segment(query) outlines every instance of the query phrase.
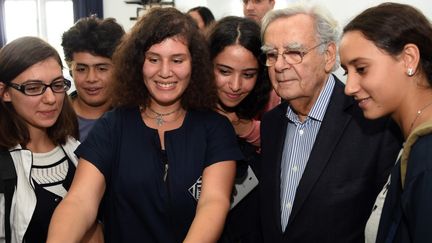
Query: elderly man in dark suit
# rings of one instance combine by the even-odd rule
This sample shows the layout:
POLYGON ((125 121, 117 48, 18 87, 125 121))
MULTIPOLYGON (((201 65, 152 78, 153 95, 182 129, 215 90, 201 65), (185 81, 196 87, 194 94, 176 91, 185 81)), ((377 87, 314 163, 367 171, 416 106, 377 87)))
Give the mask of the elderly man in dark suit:
MULTIPOLYGON (((363 100, 359 104, 351 98, 344 95, 344 84, 331 73, 337 68, 337 41, 339 33, 337 23, 322 7, 300 4, 291 5, 285 9, 270 11, 263 20, 262 29, 263 44, 262 48, 272 84, 276 92, 285 101, 264 116, 261 126, 262 158, 262 172, 260 189, 262 226, 265 242, 324 243, 341 243, 364 242, 364 228, 373 206, 376 196, 383 186, 396 159, 401 143, 399 131, 391 120, 385 119, 369 121, 364 118, 358 105, 367 105, 368 99, 363 100)), ((367 60, 358 60, 358 71, 367 76, 367 60)))

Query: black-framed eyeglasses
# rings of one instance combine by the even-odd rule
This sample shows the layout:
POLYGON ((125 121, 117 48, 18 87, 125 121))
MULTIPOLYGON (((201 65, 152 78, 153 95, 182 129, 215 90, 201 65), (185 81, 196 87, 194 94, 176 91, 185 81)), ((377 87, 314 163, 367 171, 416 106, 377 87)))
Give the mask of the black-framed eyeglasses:
POLYGON ((314 49, 324 44, 326 44, 326 42, 322 42, 317 45, 310 48, 304 51, 292 50, 285 50, 281 53, 279 53, 276 49, 272 50, 270 50, 262 54, 262 58, 261 59, 267 67, 270 67, 274 65, 277 61, 279 55, 283 56, 285 62, 292 65, 301 63, 303 60, 304 56, 310 52, 314 49))
POLYGON ((53 81, 49 84, 42 83, 44 82, 40 80, 29 80, 24 84, 9 83, 8 86, 13 88, 19 91, 28 96, 36 96, 41 95, 45 92, 48 87, 55 93, 61 93, 65 92, 69 90, 71 86, 71 81, 64 78, 60 78, 53 81))

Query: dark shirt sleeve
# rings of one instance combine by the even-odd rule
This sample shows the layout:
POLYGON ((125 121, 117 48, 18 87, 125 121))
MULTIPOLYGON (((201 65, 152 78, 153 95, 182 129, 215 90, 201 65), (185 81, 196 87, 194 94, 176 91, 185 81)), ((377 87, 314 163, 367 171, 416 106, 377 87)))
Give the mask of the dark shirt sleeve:
POLYGON ((410 184, 410 188, 407 190, 408 194, 406 198, 406 202, 403 202, 405 211, 405 214, 408 219, 408 225, 410 234, 413 240, 412 242, 432 242, 432 234, 430 233, 432 222, 432 171, 428 170, 430 171, 425 171, 416 177, 410 184))
POLYGON ((412 148, 408 161, 409 165, 408 166, 407 176, 402 198, 402 205, 407 221, 408 231, 413 242, 432 242, 431 226, 432 224, 432 145, 432 135, 428 135, 427 137, 421 138, 416 142, 412 148))
POLYGON ((238 145, 237 140, 234 129, 228 119, 221 115, 217 114, 212 119, 207 129, 207 137, 208 147, 206 155, 206 161, 205 166, 208 166, 214 163, 222 161, 231 160, 237 160, 244 159, 238 145))

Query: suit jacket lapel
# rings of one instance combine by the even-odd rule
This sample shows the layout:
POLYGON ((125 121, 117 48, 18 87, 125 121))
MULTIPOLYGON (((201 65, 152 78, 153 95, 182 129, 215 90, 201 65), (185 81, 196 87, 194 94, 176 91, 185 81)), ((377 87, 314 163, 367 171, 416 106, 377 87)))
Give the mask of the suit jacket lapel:
POLYGON ((345 126, 346 126, 352 117, 349 113, 345 112, 347 108, 353 104, 352 98, 345 96, 343 92, 344 86, 335 76, 336 81, 335 86, 319 131, 318 133, 307 164, 304 172, 298 186, 292 211, 289 219, 287 228, 289 228, 289 224, 293 221, 298 213, 327 164, 339 140, 339 137, 343 135, 345 126))

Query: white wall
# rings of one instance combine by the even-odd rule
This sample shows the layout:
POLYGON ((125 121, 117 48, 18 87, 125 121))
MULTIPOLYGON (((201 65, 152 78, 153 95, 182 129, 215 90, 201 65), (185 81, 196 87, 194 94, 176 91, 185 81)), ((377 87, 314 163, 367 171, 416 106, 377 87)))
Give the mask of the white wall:
MULTIPOLYGON (((386 1, 386 0, 314 0, 305 0, 308 1, 319 3, 327 7, 332 13, 342 26, 351 18, 365 9, 386 1)), ((180 10, 185 12, 192 7, 201 6, 207 6, 213 13, 217 19, 225 16, 232 15, 242 16, 242 0, 175 0, 176 7, 180 10)), ((104 0, 104 11, 105 17, 115 17, 121 25, 127 30, 136 22, 128 19, 136 15, 136 8, 140 6, 136 4, 127 4, 122 0, 104 0)), ((432 20, 432 4, 431 0, 392 0, 395 2, 410 4, 420 9, 428 18, 432 20)), ((286 4, 296 0, 276 0, 275 9, 283 8, 286 4)))
MULTIPOLYGON (((349 20, 351 18, 365 9, 383 2, 385 2, 385 0, 312 0, 307 0, 305 1, 317 2, 327 7, 343 27, 349 20)), ((242 16, 242 0, 175 0, 176 8, 185 12, 193 7, 200 6, 207 6, 213 13, 217 19, 230 15, 242 16)), ((130 17, 136 16, 136 9, 141 5, 133 4, 127 4, 122 0, 104 0, 104 11, 105 17, 115 17, 121 25, 127 30, 129 30, 135 21, 130 21, 130 17)), ((410 4, 420 9, 428 18, 432 20, 432 4, 431 0, 392 0, 395 2, 410 4)), ((276 0, 275 9, 283 8, 286 4, 296 0, 276 0)))
MULTIPOLYGON (((191 8, 198 6, 206 6, 214 13, 216 20, 229 15, 243 16, 242 7, 242 0, 175 0, 175 7, 184 12, 185 12, 191 8)), ((141 6, 137 4, 127 4, 122 0, 104 0, 104 17, 112 17, 116 18, 119 23, 127 30, 131 28, 135 22, 130 20, 130 17, 136 16, 136 9, 141 6)), ((281 8, 289 2, 294 0, 276 0, 275 8, 281 8)))
MULTIPOLYGON (((311 2, 315 2, 323 5, 331 11, 334 16, 339 22, 342 27, 352 18, 367 8, 377 5, 381 3, 390 1, 390 0, 362 0, 358 1, 354 0, 310 0, 311 2)), ((419 9, 432 21, 432 0, 391 0, 393 2, 409 4, 419 9)))

